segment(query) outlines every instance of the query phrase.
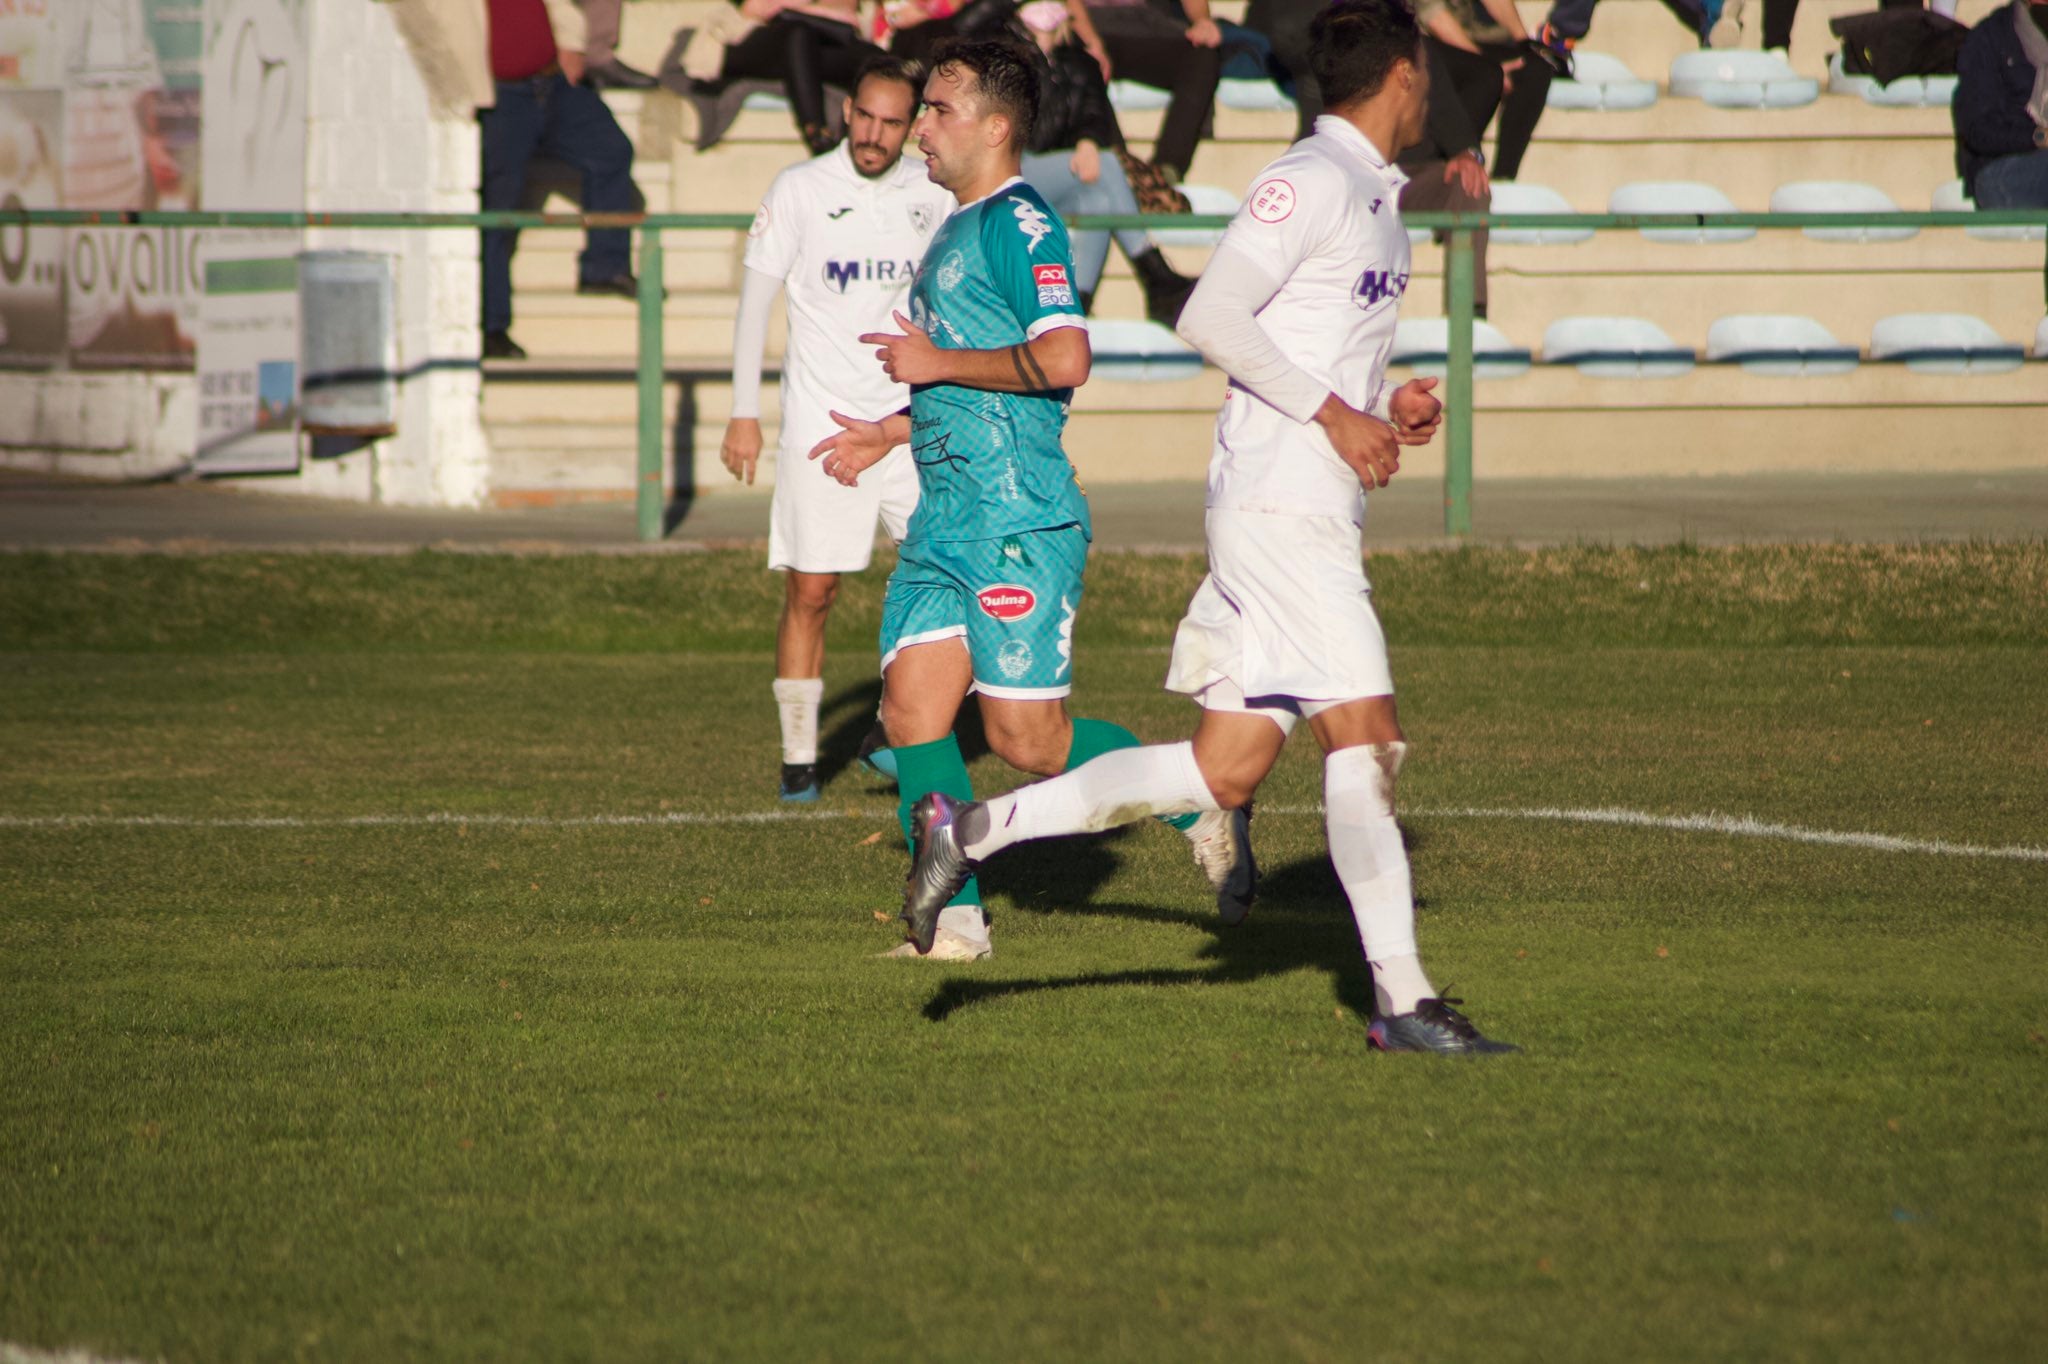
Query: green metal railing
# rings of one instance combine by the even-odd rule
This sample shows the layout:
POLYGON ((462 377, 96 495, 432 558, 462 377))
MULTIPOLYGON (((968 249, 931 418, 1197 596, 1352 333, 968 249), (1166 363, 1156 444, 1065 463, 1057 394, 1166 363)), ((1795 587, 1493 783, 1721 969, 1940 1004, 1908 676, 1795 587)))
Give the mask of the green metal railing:
MULTIPOLYGON (((661 473, 664 357, 663 235, 666 231, 747 229, 752 214, 646 214, 185 211, 181 212, 14 209, 0 211, 0 228, 31 225, 305 229, 542 229, 627 228, 639 233, 636 520, 641 541, 658 541, 664 533, 661 473)), ((1417 213, 1403 216, 1407 227, 1444 232, 1448 335, 1445 392, 1444 529, 1449 536, 1466 536, 1472 528, 1474 231, 1484 228, 1579 230, 1718 229, 2048 227, 2048 209, 1861 213, 1487 214, 1417 213)), ((1076 229, 1221 230, 1230 215, 1186 215, 1082 215, 1069 221, 1076 229)))

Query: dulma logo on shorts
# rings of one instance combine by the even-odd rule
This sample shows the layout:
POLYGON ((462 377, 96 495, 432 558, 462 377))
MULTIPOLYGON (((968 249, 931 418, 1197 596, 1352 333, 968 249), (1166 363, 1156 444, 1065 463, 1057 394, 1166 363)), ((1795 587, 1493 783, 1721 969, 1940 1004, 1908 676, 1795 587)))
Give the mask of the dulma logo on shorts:
POLYGON ((1021 585, 1004 583, 982 588, 977 593, 978 604, 985 614, 998 621, 1011 622, 1026 619, 1036 608, 1036 596, 1030 589, 1021 585))

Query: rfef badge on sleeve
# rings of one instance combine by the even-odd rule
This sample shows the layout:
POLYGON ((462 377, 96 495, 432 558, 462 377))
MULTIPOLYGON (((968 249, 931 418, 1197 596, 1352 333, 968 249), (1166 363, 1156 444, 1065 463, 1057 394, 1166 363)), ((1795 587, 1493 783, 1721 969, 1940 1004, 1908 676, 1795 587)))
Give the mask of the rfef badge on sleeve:
POLYGON ((1050 263, 1032 266, 1037 290, 1037 300, 1040 307, 1072 306, 1074 299, 1066 265, 1057 263, 1050 263))

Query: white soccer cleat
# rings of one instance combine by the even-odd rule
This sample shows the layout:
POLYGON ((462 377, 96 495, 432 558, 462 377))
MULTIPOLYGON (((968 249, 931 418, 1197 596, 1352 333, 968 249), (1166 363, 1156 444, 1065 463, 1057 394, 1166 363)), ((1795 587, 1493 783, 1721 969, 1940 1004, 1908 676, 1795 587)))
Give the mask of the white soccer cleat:
POLYGON ((930 953, 919 954, 914 943, 906 941, 879 955, 883 958, 934 961, 958 962, 988 959, 993 955, 992 942, 986 939, 972 939, 942 926, 936 932, 930 953))
POLYGON ((1196 863, 1217 893, 1217 910, 1225 926, 1234 926, 1245 920, 1256 898, 1257 869, 1249 837, 1250 805, 1237 810, 1204 811, 1186 833, 1196 863))

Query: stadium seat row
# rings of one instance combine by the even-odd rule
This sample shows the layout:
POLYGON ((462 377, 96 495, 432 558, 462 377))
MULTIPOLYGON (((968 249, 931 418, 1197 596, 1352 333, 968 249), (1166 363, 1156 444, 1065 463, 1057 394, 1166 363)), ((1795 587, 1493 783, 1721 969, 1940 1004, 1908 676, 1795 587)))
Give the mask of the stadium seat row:
MULTIPOLYGON (((1718 319, 1709 329, 1704 356, 1678 344, 1651 321, 1625 317, 1567 317, 1549 324, 1541 342, 1542 363, 1572 367, 1594 377, 1655 378, 1686 374, 1700 362, 1740 366, 1745 372, 1774 377, 1809 377, 1845 373, 1864 363, 1899 364, 1917 372, 1948 375, 2000 373, 2024 364, 2028 349, 2005 339, 1979 317, 1952 313, 1911 313, 1884 318, 1875 324, 1867 356, 1841 342, 1816 319, 1784 315, 1741 315, 1718 319)), ((1200 357, 1168 329, 1148 322, 1104 318, 1090 323, 1095 371, 1105 378, 1138 382, 1183 379, 1200 367, 1200 357)), ((1400 321, 1389 364, 1441 374, 1448 364, 1448 322, 1436 318, 1400 321)), ((1481 378, 1513 377, 1537 363, 1535 352, 1515 345, 1498 328, 1479 320, 1474 325, 1475 376, 1481 378)), ((2036 361, 2048 361, 2048 316, 2036 328, 2031 351, 2036 361)))

